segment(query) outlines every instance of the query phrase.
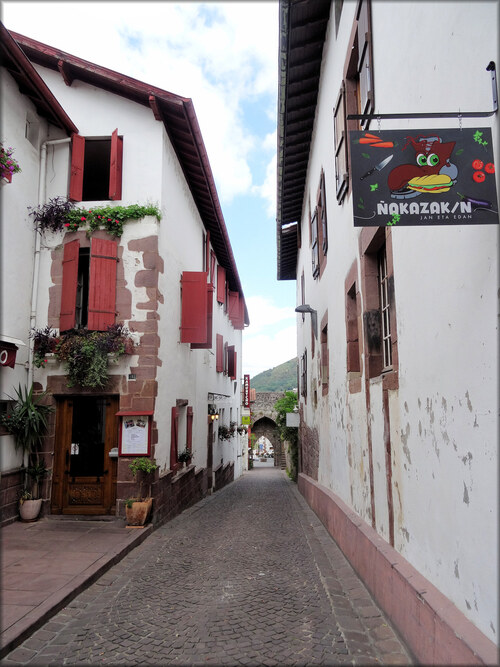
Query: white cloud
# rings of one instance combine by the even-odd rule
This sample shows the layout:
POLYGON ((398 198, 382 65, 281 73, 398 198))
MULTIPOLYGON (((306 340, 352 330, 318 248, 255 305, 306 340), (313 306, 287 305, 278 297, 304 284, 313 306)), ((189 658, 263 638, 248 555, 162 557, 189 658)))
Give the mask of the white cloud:
POLYGON ((251 324, 248 330, 248 338, 252 337, 273 325, 280 324, 284 326, 296 321, 296 315, 293 308, 276 306, 270 298, 263 296, 249 296, 245 298, 251 324))
POLYGON ((295 324, 279 330, 276 334, 262 333, 255 336, 251 336, 245 331, 243 337, 243 373, 248 373, 252 377, 261 372, 269 369, 286 362, 297 356, 297 342, 296 327, 295 324))
POLYGON ((276 105, 278 54, 278 2, 218 2, 214 3, 170 2, 16 2, 2 2, 3 20, 6 27, 95 63, 99 64, 177 94, 192 98, 222 203, 230 202, 235 196, 252 193, 268 198, 267 190, 263 186, 254 191, 249 159, 250 153, 262 141, 244 126, 243 106, 246 101, 257 101, 267 109, 273 109, 276 105))

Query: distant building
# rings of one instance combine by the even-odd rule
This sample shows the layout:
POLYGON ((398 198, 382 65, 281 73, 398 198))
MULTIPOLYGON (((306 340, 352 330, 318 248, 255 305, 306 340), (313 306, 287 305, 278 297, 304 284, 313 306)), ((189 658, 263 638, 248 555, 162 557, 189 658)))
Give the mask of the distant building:
POLYGON ((297 281, 300 422, 299 487, 417 657, 424 664, 496 663, 498 634, 498 332, 496 323, 498 279, 498 212, 492 147, 498 147, 498 111, 494 111, 495 67, 490 63, 498 53, 498 3, 330 2, 280 0, 280 83, 278 138, 277 278, 297 281), (436 194, 426 213, 419 206, 424 181, 411 180, 438 170, 448 198, 436 194), (402 216, 418 211, 423 220, 406 227, 402 216), (489 193, 482 204, 469 204, 474 191, 489 193), (372 205, 378 189, 388 196, 379 206, 372 205), (385 220, 368 227, 382 210, 385 220), (412 165, 395 171, 399 159, 412 165), (438 114, 457 111, 453 119, 438 114), (464 112, 488 112, 467 117, 464 112))

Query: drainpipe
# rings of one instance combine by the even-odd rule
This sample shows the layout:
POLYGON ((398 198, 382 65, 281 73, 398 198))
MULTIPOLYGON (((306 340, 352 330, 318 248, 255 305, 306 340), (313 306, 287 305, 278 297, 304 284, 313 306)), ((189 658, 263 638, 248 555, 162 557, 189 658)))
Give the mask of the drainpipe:
MULTIPOLYGON (((30 322, 30 331, 36 327, 36 315, 38 292, 40 258, 41 240, 41 234, 37 232, 35 242, 34 262, 31 303, 30 322)), ((38 206, 45 204, 46 188, 46 175, 47 145, 54 145, 63 144, 71 142, 71 137, 62 139, 49 140, 42 143, 41 147, 38 198, 38 206)), ((28 382, 28 386, 32 386, 34 378, 34 366, 33 362, 34 350, 33 340, 29 339, 28 382)))

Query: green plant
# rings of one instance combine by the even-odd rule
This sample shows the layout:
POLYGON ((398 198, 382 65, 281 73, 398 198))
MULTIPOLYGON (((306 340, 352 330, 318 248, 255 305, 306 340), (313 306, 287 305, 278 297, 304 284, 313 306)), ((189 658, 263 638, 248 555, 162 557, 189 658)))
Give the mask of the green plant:
POLYGON ((46 203, 37 207, 28 207, 29 214, 33 217, 36 230, 41 233, 47 230, 55 232, 64 229, 69 214, 75 207, 74 203, 63 197, 56 197, 51 199, 46 203))
MULTIPOLYGON (((135 478, 139 477, 140 490, 139 491, 139 498, 129 499, 127 503, 131 500, 134 502, 139 501, 143 496, 142 490, 145 476, 148 480, 148 498, 151 494, 151 475, 159 466, 148 458, 146 457, 139 457, 134 459, 130 462, 129 467, 134 477, 135 478)), ((126 505, 130 507, 132 505, 126 505)))
POLYGON ((57 231, 76 231, 82 227, 87 227, 87 237, 99 229, 104 229, 113 236, 120 237, 123 233, 123 225, 129 220, 137 220, 149 216, 154 216, 159 222, 161 218, 161 213, 158 207, 150 204, 146 205, 133 204, 128 206, 112 205, 96 207, 92 209, 78 208, 70 201, 61 197, 51 198, 47 204, 36 207, 28 207, 29 214, 33 216, 36 229, 41 232, 46 230, 57 231))
POLYGON ((42 481, 46 475, 49 471, 45 466, 45 462, 42 457, 39 461, 35 462, 31 465, 26 468, 26 474, 31 480, 32 495, 32 499, 38 499, 40 496, 40 485, 42 481))
POLYGON ((189 463, 192 457, 192 455, 191 451, 186 448, 183 451, 178 454, 178 461, 183 462, 189 463))
POLYGON ((28 489, 24 488, 19 493, 19 503, 22 504, 27 500, 31 500, 34 499, 31 493, 28 489))
MULTIPOLYGON (((53 411, 53 407, 43 404, 42 402, 46 394, 45 393, 35 396, 33 388, 22 387, 19 383, 19 387, 15 390, 16 394, 15 404, 12 409, 1 417, 1 422, 8 432, 14 436, 16 449, 21 449, 25 453, 31 454, 36 453, 47 427, 47 421, 49 413, 53 411)), ((34 459, 38 464, 38 456, 34 459)))
POLYGON ((218 430, 218 438, 221 440, 230 440, 234 435, 236 423, 234 422, 230 422, 230 426, 225 425, 220 423, 218 430))
POLYGON ((298 428, 286 427, 286 414, 292 412, 297 405, 297 394, 292 391, 287 391, 283 397, 277 401, 274 405, 277 415, 275 420, 279 430, 280 440, 288 442, 292 468, 290 472, 290 477, 295 481, 297 480, 298 470, 298 428))
POLYGON ((28 464, 25 470, 26 476, 30 481, 26 486, 25 492, 30 494, 30 498, 25 497, 24 500, 39 498, 40 483, 49 471, 45 466, 44 459, 39 457, 39 449, 48 424, 48 416, 55 408, 43 403, 46 393, 35 395, 32 387, 29 389, 20 385, 15 391, 17 397, 13 406, 9 412, 1 416, 1 423, 14 438, 16 450, 21 449, 28 458, 28 464))
POLYGON ((12 157, 14 149, 10 147, 6 148, 0 143, 0 168, 1 176, 10 176, 21 171, 21 169, 17 161, 12 157))
POLYGON ((130 509, 131 508, 132 508, 134 502, 139 502, 139 499, 137 498, 128 498, 125 502, 125 506, 130 509))
POLYGON ((121 325, 112 325, 105 331, 90 331, 86 329, 72 329, 58 336, 49 326, 41 330, 33 329, 30 335, 34 341, 34 363, 39 367, 43 367, 47 361, 46 356, 48 352, 53 351, 57 359, 65 363, 68 376, 68 388, 77 385, 83 387, 101 388, 105 386, 109 378, 108 365, 108 354, 113 354, 117 357, 133 353, 133 342, 127 329, 121 325))

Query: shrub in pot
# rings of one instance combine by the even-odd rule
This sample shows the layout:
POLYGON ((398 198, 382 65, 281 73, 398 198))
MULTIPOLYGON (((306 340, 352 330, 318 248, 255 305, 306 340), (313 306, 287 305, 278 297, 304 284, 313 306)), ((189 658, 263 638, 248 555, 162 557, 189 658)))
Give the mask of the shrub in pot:
POLYGON ((23 453, 25 468, 25 487, 21 493, 19 504, 21 519, 29 513, 29 520, 35 520, 38 516, 42 504, 41 493, 41 483, 49 471, 45 466, 44 460, 40 455, 42 439, 47 429, 48 417, 54 408, 44 404, 43 400, 46 394, 34 395, 33 387, 29 388, 18 385, 15 401, 11 408, 1 419, 1 423, 14 438, 16 450, 20 449, 23 453))
POLYGON ((149 517, 152 508, 151 485, 154 472, 159 466, 146 457, 139 457, 132 460, 129 466, 133 475, 139 482, 139 496, 127 499, 125 505, 127 524, 133 526, 144 525, 149 517), (144 484, 148 484, 148 491, 147 496, 143 497, 143 490, 144 484))

